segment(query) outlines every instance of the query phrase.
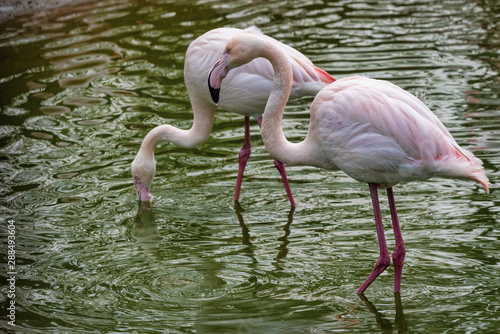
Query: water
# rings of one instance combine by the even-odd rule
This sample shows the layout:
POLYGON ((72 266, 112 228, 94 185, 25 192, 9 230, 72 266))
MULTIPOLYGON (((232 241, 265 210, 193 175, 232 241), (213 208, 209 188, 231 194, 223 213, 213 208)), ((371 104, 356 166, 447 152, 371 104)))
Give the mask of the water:
MULTIPOLYGON (((451 0, 447 1, 339 1, 332 4, 316 1, 238 2, 98 1, 56 9, 45 9, 2 24, 0 38, 0 139, 2 292, 0 307, 5 315, 10 301, 7 283, 8 223, 15 227, 15 328, 4 315, 0 319, 4 332, 37 333, 91 333, 104 332, 171 333, 391 333, 495 333, 500 326, 499 265, 500 250, 499 210, 500 92, 499 76, 500 42, 500 2, 451 0), (154 126, 166 123, 187 129, 191 125, 192 113, 183 78, 184 53, 193 38, 219 26, 244 27, 256 23, 264 32, 302 51, 321 67, 337 77, 359 74, 390 80, 417 95, 440 117, 461 145, 473 151, 484 163, 493 186, 490 196, 472 182, 440 180, 396 186, 395 193, 407 249, 401 297, 392 293, 393 268, 379 277, 361 299, 355 293, 377 260, 378 250, 367 186, 353 181, 342 173, 303 167, 287 168, 298 207, 291 211, 277 174, 264 148, 256 124, 252 124, 253 153, 243 183, 241 207, 235 208, 232 201, 243 132, 242 117, 218 111, 210 140, 191 151, 166 144, 156 148, 157 174, 153 189, 155 201, 151 206, 136 203, 129 167, 145 134, 154 126)), ((290 141, 300 141, 307 132, 309 97, 289 105, 283 127, 290 141)), ((394 245, 386 199, 381 200, 390 249, 394 245)))

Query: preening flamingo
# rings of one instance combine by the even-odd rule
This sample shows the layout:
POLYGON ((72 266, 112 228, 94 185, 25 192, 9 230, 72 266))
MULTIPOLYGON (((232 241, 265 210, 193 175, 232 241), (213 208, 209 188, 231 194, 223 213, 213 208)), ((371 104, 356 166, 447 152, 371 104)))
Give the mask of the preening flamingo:
MULTIPOLYGON (((213 102, 206 87, 208 75, 213 64, 218 58, 229 40, 244 30, 234 28, 219 28, 208 32, 193 41, 186 52, 184 72, 185 82, 193 109, 193 126, 188 130, 182 130, 169 125, 162 125, 155 128, 146 135, 131 167, 139 201, 151 201, 152 197, 150 191, 156 169, 156 165, 154 157, 154 147, 162 141, 170 142, 183 147, 190 148, 200 144, 207 140, 212 128, 215 110, 220 109, 240 114, 245 116, 245 135, 244 144, 239 155, 239 168, 234 199, 239 200, 241 184, 244 170, 251 151, 250 144, 250 133, 249 116, 255 117, 260 125, 260 119, 270 92, 273 80, 273 71, 271 65, 265 59, 257 59, 234 71, 226 79, 223 87, 226 94, 217 105, 213 102)), ((293 86, 291 90, 291 99, 309 95, 313 96, 322 88, 336 79, 314 65, 310 60, 298 51, 270 37, 266 36, 256 27, 250 27, 244 31, 250 34, 259 36, 283 52, 293 71, 293 86)), ((291 205, 296 206, 287 180, 284 165, 275 159, 275 164, 281 175, 291 205)))
POLYGON ((416 97, 390 82, 361 77, 345 78, 328 85, 317 94, 311 106, 309 128, 305 140, 299 143, 289 143, 285 137, 281 125, 283 112, 293 83, 292 70, 282 51, 261 37, 242 32, 228 43, 219 61, 214 65, 209 78, 210 89, 215 97, 222 91, 220 84, 229 71, 260 56, 269 60, 274 70, 274 81, 272 90, 263 115, 261 132, 264 144, 271 156, 289 165, 309 165, 332 170, 340 169, 359 182, 368 182, 372 201, 380 252, 380 256, 372 272, 357 292, 361 293, 391 264, 383 228, 378 199, 378 188, 386 188, 396 243, 392 256, 395 269, 394 291, 399 293, 405 249, 397 216, 392 187, 401 182, 423 180, 436 176, 440 177, 469 179, 481 183, 488 194, 490 185, 480 161, 470 152, 460 147, 437 117, 416 97))

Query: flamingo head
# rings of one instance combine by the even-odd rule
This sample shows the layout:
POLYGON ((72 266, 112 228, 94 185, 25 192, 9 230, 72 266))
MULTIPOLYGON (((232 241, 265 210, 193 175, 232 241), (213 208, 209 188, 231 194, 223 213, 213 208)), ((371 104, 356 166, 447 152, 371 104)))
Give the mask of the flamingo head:
POLYGON ((150 190, 154 177, 156 168, 155 163, 154 156, 147 157, 143 152, 139 151, 131 166, 131 170, 132 176, 134 180, 135 185, 137 194, 137 198, 139 202, 152 202, 152 196, 150 190))
POLYGON ((208 84, 212 99, 217 104, 219 100, 220 90, 222 80, 225 78, 230 70, 245 64, 260 56, 259 51, 259 47, 261 40, 260 38, 249 32, 243 32, 230 40, 226 46, 223 53, 218 61, 214 65, 209 73, 208 84))

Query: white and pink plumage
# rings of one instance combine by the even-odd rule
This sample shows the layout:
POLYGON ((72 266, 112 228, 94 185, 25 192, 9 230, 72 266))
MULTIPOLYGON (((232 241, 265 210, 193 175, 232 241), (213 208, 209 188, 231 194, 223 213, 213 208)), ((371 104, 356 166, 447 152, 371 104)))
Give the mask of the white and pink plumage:
MULTIPOLYGON (((260 126, 260 119, 270 93, 273 82, 273 70, 269 62, 264 59, 256 59, 228 74, 223 86, 225 93, 217 104, 213 102, 207 87, 207 80, 210 69, 221 53, 229 40, 244 31, 236 28, 218 28, 210 31, 199 37, 190 44, 186 53, 184 72, 185 82, 193 109, 193 124, 190 130, 182 130, 169 125, 162 125, 155 128, 146 135, 131 167, 139 201, 151 201, 152 197, 150 191, 156 169, 154 155, 154 147, 162 141, 170 142, 180 146, 189 148, 197 146, 207 140, 212 128, 216 108, 239 114, 245 116, 245 138, 244 145, 239 155, 239 169, 234 199, 238 202, 240 193, 241 183, 246 163, 250 155, 249 117, 256 118, 260 126)), ((247 33, 258 36, 279 49, 284 53, 292 68, 293 74, 293 83, 291 91, 291 98, 296 98, 308 95, 312 96, 335 79, 325 72, 313 65, 311 61, 298 51, 274 39, 263 34, 255 27, 244 29, 247 33)), ((275 164, 281 175, 291 205, 295 206, 283 164, 275 159, 275 164)))
POLYGON ((289 143, 285 137, 281 125, 282 116, 292 85, 292 70, 281 51, 260 37, 242 33, 230 41, 220 59, 214 66, 209 79, 209 88, 215 96, 225 89, 219 85, 229 71, 257 57, 269 59, 274 69, 274 85, 264 112, 262 122, 262 137, 266 148, 273 157, 289 165, 309 165, 332 170, 339 169, 358 181, 368 183, 372 200, 380 252, 380 256, 372 272, 357 292, 361 293, 391 264, 383 228, 378 198, 378 187, 387 189, 388 198, 396 244, 392 257, 395 270, 394 292, 399 292, 400 288, 405 248, 398 220, 392 187, 401 182, 425 180, 434 177, 468 179, 481 183, 489 193, 489 183, 480 160, 457 144, 449 132, 434 114, 415 96, 388 82, 361 77, 345 78, 328 85, 317 94, 311 106, 309 128, 305 140, 299 143, 289 143))

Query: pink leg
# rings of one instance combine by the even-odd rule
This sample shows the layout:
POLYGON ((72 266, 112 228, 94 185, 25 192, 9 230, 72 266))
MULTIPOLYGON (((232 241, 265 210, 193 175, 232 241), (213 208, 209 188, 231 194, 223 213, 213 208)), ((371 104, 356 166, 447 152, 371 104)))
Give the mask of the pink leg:
POLYGON ((379 244, 380 255, 378 260, 372 272, 366 280, 358 290, 357 293, 359 294, 363 293, 374 280, 389 266, 390 262, 390 258, 386 243, 384 231, 381 216, 376 184, 369 183, 370 192, 372 200, 373 209, 375 218, 376 228, 379 244))
POLYGON ((292 207, 296 207, 296 203, 295 202, 290 188, 285 169, 285 165, 280 161, 275 159, 274 162, 275 167, 277 168, 281 176, 285 189, 291 205, 292 207))
MULTIPOLYGON (((292 207, 296 207, 296 204, 294 200, 286 173, 285 169, 285 165, 280 161, 276 159, 274 161, 275 168, 276 167, 279 172, 282 179, 283 184, 288 197, 291 205, 292 207)), ((262 121, 262 117, 259 117, 257 120, 260 128, 262 121)))
POLYGON ((387 192, 391 215, 395 239, 395 248, 392 256, 394 267, 394 273, 395 277, 394 286, 394 292, 399 292, 400 290, 403 263, 405 255, 405 248, 404 244, 397 215, 395 203, 392 188, 388 188, 387 192))
POLYGON ((244 139, 244 144, 239 154, 239 167, 235 191, 234 200, 237 201, 239 200, 240 193, 243 176, 245 167, 251 153, 250 129, 250 121, 248 116, 245 116, 244 121, 245 134, 244 139))

